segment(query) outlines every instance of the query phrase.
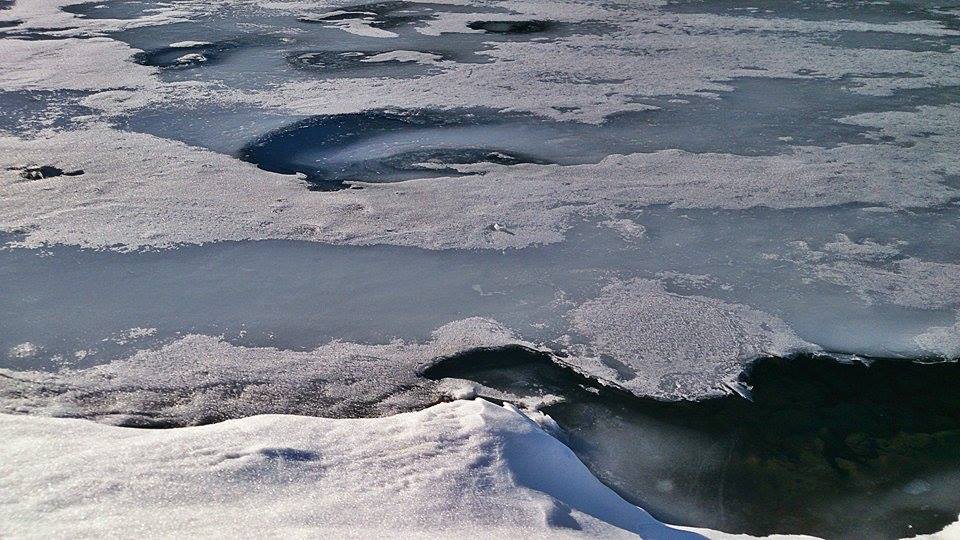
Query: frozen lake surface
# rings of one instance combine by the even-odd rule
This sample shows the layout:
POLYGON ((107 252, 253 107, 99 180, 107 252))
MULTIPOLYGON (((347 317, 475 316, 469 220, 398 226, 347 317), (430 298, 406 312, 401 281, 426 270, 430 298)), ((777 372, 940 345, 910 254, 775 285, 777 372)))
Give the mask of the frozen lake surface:
MULTIPOLYGON (((941 530, 959 515, 956 399, 951 396, 960 335, 960 10, 937 2, 822 2, 811 0, 622 2, 599 0, 408 2, 121 0, 0 1, 0 378, 0 412, 86 419, 123 426, 182 427, 275 412, 339 418, 382 417, 477 395, 515 405, 570 447, 598 479, 664 522, 749 534, 806 533, 831 537, 898 537, 941 530), (774 506, 770 489, 787 499, 774 506)), ((548 530, 563 531, 567 518, 549 518, 548 530)))

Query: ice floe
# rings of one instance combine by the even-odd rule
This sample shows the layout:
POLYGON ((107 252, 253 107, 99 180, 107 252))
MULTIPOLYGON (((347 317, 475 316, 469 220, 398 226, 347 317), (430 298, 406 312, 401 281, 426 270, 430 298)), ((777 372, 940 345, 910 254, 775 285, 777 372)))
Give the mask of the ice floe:
POLYGON ((733 385, 747 362, 761 356, 784 356, 802 350, 815 350, 815 346, 802 340, 781 320, 743 305, 729 304, 711 298, 692 296, 679 297, 668 293, 659 282, 651 280, 636 280, 606 285, 600 296, 569 312, 573 330, 589 340, 590 346, 572 345, 573 358, 563 361, 639 394, 673 398, 681 397, 689 392, 705 396, 720 393, 725 386, 733 385))
MULTIPOLYGON (((506 329, 488 320, 472 319, 449 324, 437 330, 429 343, 412 343, 397 341, 382 345, 364 345, 334 341, 311 351, 300 352, 270 348, 237 347, 211 336, 191 335, 153 350, 143 350, 130 357, 84 369, 62 369, 56 372, 0 370, 0 410, 7 412, 90 418, 103 422, 128 426, 164 427, 202 424, 266 413, 281 413, 341 417, 378 416, 425 407, 440 400, 443 394, 429 382, 416 376, 417 367, 472 347, 495 347, 519 342, 506 329)), ((16 346, 10 353, 22 358, 36 354, 37 347, 30 342, 16 346)), ((122 337, 127 340, 153 331, 135 328, 122 337)))

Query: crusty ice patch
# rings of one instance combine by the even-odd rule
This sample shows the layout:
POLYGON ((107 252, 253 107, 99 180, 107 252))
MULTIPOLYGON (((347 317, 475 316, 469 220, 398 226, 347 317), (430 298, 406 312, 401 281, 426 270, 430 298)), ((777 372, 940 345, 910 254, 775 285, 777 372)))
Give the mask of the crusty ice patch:
POLYGON ((416 180, 390 184, 366 184, 364 189, 321 193, 309 191, 295 176, 270 173, 230 157, 148 135, 123 132, 93 122, 71 132, 49 134, 37 139, 0 138, 0 230, 23 232, 22 245, 34 247, 48 243, 131 249, 223 240, 294 239, 346 244, 388 244, 431 248, 515 248, 560 241, 573 216, 614 216, 623 209, 662 203, 681 208, 821 207, 855 202, 899 208, 934 206, 949 202, 959 191, 939 182, 945 173, 960 173, 960 157, 937 153, 921 141, 912 146, 848 145, 831 149, 797 148, 792 154, 760 157, 725 154, 698 154, 676 150, 608 157, 597 164, 570 166, 538 165, 484 166, 484 175, 416 180), (52 162, 63 169, 84 169, 84 175, 23 182, 14 169, 35 162, 52 162), (511 234, 491 234, 491 225, 509 223, 511 234))
POLYGON ((378 416, 425 407, 440 400, 442 395, 431 382, 416 376, 417 367, 434 359, 477 347, 494 347, 521 342, 500 325, 486 319, 468 319, 445 325, 435 331, 431 340, 425 343, 397 341, 377 346, 335 341, 306 352, 235 346, 213 336, 189 335, 154 350, 142 350, 129 357, 85 369, 63 369, 57 372, 19 371, 0 369, 0 412, 88 418, 111 424, 160 427, 194 425, 266 413, 279 413, 342 417, 378 416))
POLYGON ((700 296, 680 296, 666 291, 659 281, 635 278, 630 281, 617 281, 605 287, 599 296, 572 310, 567 316, 576 335, 569 348, 573 355, 563 361, 580 370, 610 381, 637 394, 673 399, 726 394, 749 362, 761 356, 784 356, 802 351, 815 351, 818 347, 799 338, 786 323, 778 318, 746 306, 700 296))

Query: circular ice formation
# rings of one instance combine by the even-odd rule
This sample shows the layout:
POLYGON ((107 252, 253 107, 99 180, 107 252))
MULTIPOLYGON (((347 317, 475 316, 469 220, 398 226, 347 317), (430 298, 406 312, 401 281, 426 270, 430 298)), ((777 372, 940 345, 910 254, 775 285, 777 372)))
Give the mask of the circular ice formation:
POLYGON ((219 43, 199 42, 180 42, 156 49, 135 54, 133 60, 142 65, 173 69, 195 67, 201 64, 216 60, 226 52, 237 47, 237 43, 230 41, 217 42, 219 43))
POLYGON ((218 63, 224 60, 228 55, 249 47, 278 42, 278 37, 266 35, 243 35, 214 42, 193 40, 173 42, 166 46, 155 48, 137 53, 132 57, 135 62, 142 65, 158 67, 162 69, 180 69, 197 67, 202 64, 218 63))
POLYGON ((485 110, 436 111, 432 110, 382 110, 357 113, 313 117, 269 133, 241 149, 239 157, 266 170, 286 174, 303 174, 316 190, 343 189, 345 181, 392 182, 421 177, 452 176, 462 174, 455 165, 490 163, 502 165, 552 162, 543 141, 552 134, 549 128, 530 121, 531 115, 503 114, 485 110))

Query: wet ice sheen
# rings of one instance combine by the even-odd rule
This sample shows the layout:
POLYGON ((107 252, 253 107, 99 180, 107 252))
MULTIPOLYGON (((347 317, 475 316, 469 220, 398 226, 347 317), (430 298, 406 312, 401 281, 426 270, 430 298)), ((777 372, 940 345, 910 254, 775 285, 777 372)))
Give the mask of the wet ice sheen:
POLYGON ((0 135, 24 135, 46 129, 70 129, 76 122, 75 118, 89 115, 94 111, 77 103, 89 94, 85 92, 71 91, 0 91, 0 135))
MULTIPOLYGON (((186 22, 127 29, 110 33, 112 37, 144 51, 134 57, 140 62, 169 67, 172 53, 168 44, 186 40, 201 40, 213 43, 211 58, 217 61, 182 65, 177 69, 166 69, 161 75, 161 80, 172 81, 198 80, 222 82, 233 88, 258 89, 266 85, 339 76, 362 76, 417 77, 425 74, 417 65, 389 66, 384 70, 356 71, 356 64, 327 65, 325 69, 303 69, 303 64, 287 61, 292 57, 312 52, 333 54, 357 52, 373 55, 398 50, 406 50, 440 54, 458 62, 488 62, 489 58, 479 54, 497 42, 535 38, 554 39, 575 33, 596 33, 602 29, 594 25, 572 27, 536 21, 537 33, 494 32, 488 33, 473 31, 465 21, 455 34, 427 35, 417 30, 426 22, 445 14, 468 13, 479 16, 507 12, 503 9, 405 2, 383 2, 345 7, 331 12, 292 14, 262 9, 254 13, 231 6, 220 6, 210 15, 186 22), (366 32, 343 26, 355 23, 372 30, 366 32)), ((90 17, 133 17, 119 6, 111 3, 100 9, 86 3, 72 9, 90 17)), ((140 4, 130 3, 131 11, 140 4)))
MULTIPOLYGON (((781 318, 802 338, 831 351, 887 356, 927 356, 935 353, 921 348, 915 338, 935 327, 948 327, 955 323, 954 304, 928 309, 912 308, 912 302, 865 292, 821 276, 824 265, 851 261, 836 254, 811 263, 805 255, 815 251, 827 253, 842 233, 853 243, 870 237, 877 244, 896 246, 894 255, 862 263, 864 268, 889 268, 892 261, 913 257, 954 262, 960 260, 960 248, 955 244, 958 210, 878 213, 852 206, 817 210, 689 211, 680 214, 667 208, 653 208, 629 217, 646 230, 640 242, 607 226, 584 222, 564 244, 506 252, 425 250, 382 246, 342 247, 279 241, 227 243, 184 247, 171 251, 123 254, 54 246, 46 253, 17 249, 1 250, 0 308, 5 322, 0 337, 2 351, 29 340, 41 347, 42 354, 29 359, 6 358, 3 365, 16 368, 57 365, 56 356, 78 365, 101 362, 141 346, 144 342, 118 345, 107 339, 136 326, 160 330, 145 342, 153 343, 187 332, 223 334, 238 344, 309 348, 333 339, 382 344, 393 337, 422 340, 446 322, 472 316, 490 317, 517 331, 522 339, 552 343, 571 330, 566 311, 597 296, 612 277, 662 279, 668 291, 683 295, 702 295, 751 306, 781 318), (81 361, 72 360, 76 350, 95 350, 81 361), (802 250, 795 242, 808 242, 802 250)), ((849 270, 852 284, 859 282, 856 270, 849 270)), ((630 357, 612 358, 629 364, 630 357)))

